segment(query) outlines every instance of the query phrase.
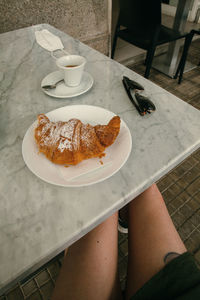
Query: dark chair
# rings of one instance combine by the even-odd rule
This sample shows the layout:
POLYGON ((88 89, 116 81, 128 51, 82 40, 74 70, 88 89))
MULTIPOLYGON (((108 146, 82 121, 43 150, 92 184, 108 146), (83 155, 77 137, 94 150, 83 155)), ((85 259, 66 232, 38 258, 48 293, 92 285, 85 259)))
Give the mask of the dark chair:
MULTIPOLYGON (((183 76, 184 68, 185 68, 185 64, 186 62, 189 49, 194 36, 194 34, 196 34, 200 35, 200 30, 191 30, 189 40, 188 38, 184 46, 183 51, 178 67, 175 75, 174 78, 176 80, 179 75, 178 83, 180 84, 182 80, 183 76)), ((200 61, 198 65, 199 67, 200 65, 200 61)))
POLYGON ((148 78, 152 64, 153 59, 156 47, 159 45, 187 37, 188 33, 181 33, 177 31, 162 25, 161 22, 161 0, 119 0, 120 8, 119 16, 114 36, 111 57, 112 59, 114 56, 117 39, 118 37, 134 45, 147 51, 145 62, 146 66, 144 77, 148 78))

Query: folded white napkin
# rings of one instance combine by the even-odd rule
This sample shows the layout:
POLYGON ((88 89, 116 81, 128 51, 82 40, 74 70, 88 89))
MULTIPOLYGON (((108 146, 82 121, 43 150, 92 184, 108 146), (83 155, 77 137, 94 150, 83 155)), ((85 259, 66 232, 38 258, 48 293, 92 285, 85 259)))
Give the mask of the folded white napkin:
POLYGON ((67 167, 58 165, 57 168, 58 171, 63 178, 67 181, 71 181, 78 178, 81 179, 81 176, 85 176, 87 175, 92 176, 91 173, 92 175, 95 171, 99 171, 101 169, 109 167, 113 162, 111 157, 107 152, 106 156, 100 159, 98 158, 93 158, 80 162, 78 165, 72 166, 67 167))
POLYGON ((62 42, 59 37, 53 34, 47 30, 45 29, 44 29, 40 31, 35 31, 35 35, 37 43, 42 47, 47 50, 51 52, 53 51, 60 50, 64 49, 62 42))

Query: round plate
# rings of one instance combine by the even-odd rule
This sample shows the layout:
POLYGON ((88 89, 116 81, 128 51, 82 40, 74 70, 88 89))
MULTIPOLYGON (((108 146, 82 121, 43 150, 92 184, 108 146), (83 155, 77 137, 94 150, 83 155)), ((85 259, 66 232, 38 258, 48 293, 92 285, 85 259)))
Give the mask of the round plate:
MULTIPOLYGON (((89 73, 85 72, 83 72, 83 76, 80 85, 75 87, 69 87, 64 84, 64 82, 62 82, 57 85, 55 89, 43 89, 42 87, 43 92, 50 96, 58 98, 69 98, 78 96, 87 92, 92 86, 94 81, 92 77, 89 73)), ((43 79, 41 83, 41 87, 45 85, 49 85, 59 81, 59 80, 63 79, 63 72, 61 71, 56 71, 49 74, 43 79)))
MULTIPOLYGON (((100 159, 96 158, 85 160, 75 166, 66 167, 59 165, 57 165, 48 160, 42 153, 38 153, 38 149, 34 137, 34 130, 37 125, 37 120, 32 124, 27 131, 24 137, 22 145, 22 153, 24 161, 30 170, 38 177, 49 183, 61 186, 72 187, 77 187, 90 185, 105 180, 117 172, 125 163, 131 151, 132 145, 132 140, 130 132, 127 126, 123 120, 121 120, 120 132, 114 143, 105 150, 106 156, 100 159)), ((85 105, 73 105, 71 106, 66 106, 52 111, 46 114, 51 121, 67 121, 72 118, 80 119, 84 123, 88 123, 92 125, 103 124, 107 124, 115 114, 112 112, 100 107, 85 105)))

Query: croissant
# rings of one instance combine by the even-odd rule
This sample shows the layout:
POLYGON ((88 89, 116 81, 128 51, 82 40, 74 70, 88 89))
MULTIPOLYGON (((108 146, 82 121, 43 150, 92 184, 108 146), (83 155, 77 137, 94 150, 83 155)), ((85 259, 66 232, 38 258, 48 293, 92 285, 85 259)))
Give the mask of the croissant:
POLYGON ((67 122, 57 121, 59 122, 52 122, 43 114, 38 115, 38 116, 38 124, 35 130, 35 139, 40 152, 44 153, 47 158, 55 164, 70 165, 75 165, 79 163, 83 160, 95 157, 101 157, 105 156, 104 150, 114 142, 120 131, 120 116, 114 116, 107 125, 99 125, 93 126, 89 124, 83 124, 79 119, 71 119, 67 122))

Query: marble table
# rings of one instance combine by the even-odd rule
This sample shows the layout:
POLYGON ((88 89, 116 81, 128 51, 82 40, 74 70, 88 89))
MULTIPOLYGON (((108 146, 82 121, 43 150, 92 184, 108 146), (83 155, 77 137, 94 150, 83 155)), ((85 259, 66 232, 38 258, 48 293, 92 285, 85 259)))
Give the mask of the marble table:
POLYGON ((0 292, 3 293, 8 287, 32 272, 52 258, 126 204, 177 165, 200 146, 200 112, 173 95, 134 72, 58 30, 46 24, 42 24, 6 33, 0 34, 0 152, 0 282, 0 292), (126 163, 116 174, 104 181, 93 185, 75 188, 61 187, 47 183, 35 176, 26 166, 22 157, 22 140, 28 128, 36 120, 38 113, 46 113, 57 108, 77 104, 94 105, 108 109, 118 115, 125 121, 131 132, 133 144, 131 153, 126 163), (90 73, 95 81, 91 91, 75 98, 61 99, 53 98, 43 93, 40 86, 43 78, 51 72, 57 70, 55 62, 48 52, 36 44, 34 31, 45 28, 61 38, 66 50, 71 53, 83 55, 87 60, 86 71, 90 73), (127 76, 143 85, 146 92, 158 108, 155 113, 141 117, 130 101, 122 84, 122 75, 127 76))

